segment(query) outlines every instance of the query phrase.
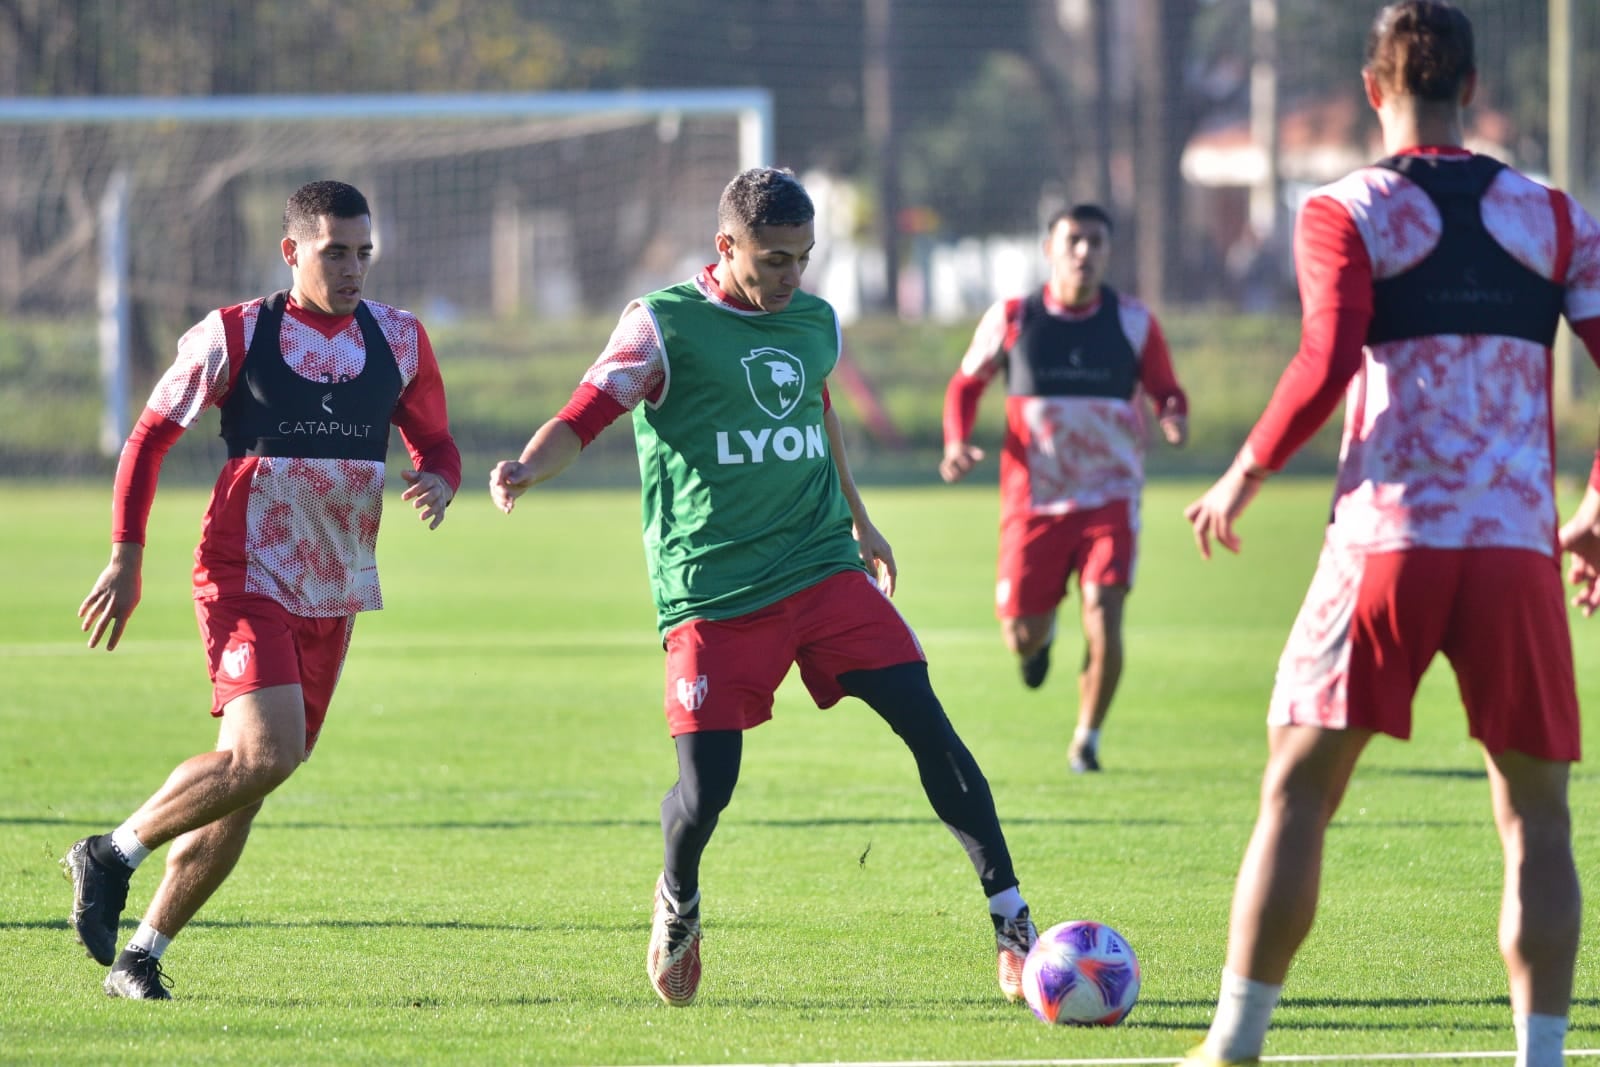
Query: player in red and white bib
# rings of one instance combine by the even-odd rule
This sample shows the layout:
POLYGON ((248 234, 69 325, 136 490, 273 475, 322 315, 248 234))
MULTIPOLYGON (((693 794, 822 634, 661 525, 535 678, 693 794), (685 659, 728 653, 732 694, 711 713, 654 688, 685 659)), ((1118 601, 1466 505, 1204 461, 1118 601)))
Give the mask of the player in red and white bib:
POLYGON ((1001 525, 996 607, 1006 645, 1019 657, 1024 683, 1032 689, 1044 683, 1059 606, 1074 572, 1078 575, 1085 654, 1079 681, 1079 708, 1068 764, 1074 772, 1097 771, 1099 738, 1123 669, 1122 618, 1135 570, 1148 416, 1153 411, 1169 444, 1182 445, 1187 437, 1187 404, 1158 323, 1143 302, 1102 285, 1110 253, 1112 221, 1098 206, 1083 204, 1060 212, 1050 221, 1044 246, 1051 276, 1041 291, 995 303, 985 314, 947 391, 944 419, 945 454, 939 471, 946 482, 960 481, 984 456, 970 441, 981 393, 998 373, 1006 380, 1006 426, 1000 463, 1001 525))
POLYGON ((1324 833, 1363 748, 1376 733, 1409 738, 1413 695, 1431 659, 1442 653, 1454 667, 1471 734, 1483 747, 1507 871, 1500 935, 1523 1065, 1550 1067, 1561 1062, 1581 909, 1566 804, 1569 765, 1579 758, 1579 722, 1568 625, 1560 587, 1550 347, 1564 315, 1595 358, 1600 351, 1600 225, 1572 199, 1462 146, 1460 111, 1476 89, 1471 23, 1444 0, 1404 0, 1381 11, 1371 35, 1364 81, 1390 156, 1312 194, 1297 225, 1296 253, 1304 316, 1301 348, 1230 470, 1186 511, 1203 557, 1213 540, 1237 552, 1236 521, 1260 487, 1344 400, 1346 419, 1333 508, 1316 574, 1278 666, 1269 715, 1270 751, 1258 821, 1239 876, 1219 1011, 1195 1063, 1255 1061, 1289 965, 1315 913, 1324 833))
POLYGON ((267 795, 310 756, 342 667, 356 613, 382 607, 375 556, 390 426, 397 426, 413 464, 402 496, 436 529, 460 481, 460 456, 450 433, 440 371, 422 326, 410 313, 360 299, 373 248, 370 211, 361 192, 340 182, 314 182, 298 190, 287 204, 282 252, 294 282, 289 291, 215 311, 185 334, 121 455, 113 501, 112 560, 78 610, 92 648, 103 637, 114 650, 138 602, 145 532, 163 456, 207 407, 217 406, 229 455, 216 482, 195 554, 194 599, 214 689, 211 713, 221 720, 218 748, 182 763, 154 796, 113 832, 80 840, 63 861, 74 881, 73 928, 92 956, 113 968, 104 985, 109 994, 136 999, 167 999, 159 961, 167 945, 225 879, 245 846, 254 815, 267 795), (112 960, 129 876, 151 850, 171 840, 165 876, 130 946, 112 960))

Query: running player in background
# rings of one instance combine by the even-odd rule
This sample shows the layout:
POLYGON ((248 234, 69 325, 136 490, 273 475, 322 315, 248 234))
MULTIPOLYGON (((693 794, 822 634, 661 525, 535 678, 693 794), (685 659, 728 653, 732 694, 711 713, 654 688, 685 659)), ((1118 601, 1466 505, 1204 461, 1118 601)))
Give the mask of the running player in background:
POLYGON ((1201 555, 1209 558, 1212 539, 1233 552, 1241 547, 1234 525, 1263 484, 1345 399, 1345 432, 1332 512, 1316 574, 1279 664, 1269 715, 1269 751, 1256 826, 1239 871, 1217 1012, 1205 1041, 1185 1061, 1191 1064, 1255 1063, 1293 957, 1311 928, 1317 903, 1325 832, 1362 751, 1375 734, 1410 737, 1412 696, 1429 662, 1441 652, 1453 666, 1472 735, 1483 748, 1506 873, 1499 928, 1521 1065, 1555 1067, 1562 1062, 1581 912, 1567 797, 1570 764, 1579 758, 1579 718, 1557 543, 1550 348, 1563 313, 1595 358, 1600 351, 1600 225, 1572 199, 1462 146, 1461 112, 1477 87, 1472 27, 1463 12, 1443 0, 1400 0, 1379 12, 1369 36, 1362 81, 1382 128, 1388 158, 1315 192, 1301 212, 1295 242, 1304 318, 1301 347, 1231 468, 1187 511, 1201 555))
POLYGON ((1099 771, 1099 738, 1124 668, 1123 615, 1136 564, 1148 405, 1170 445, 1182 446, 1187 437, 1187 404, 1158 323, 1144 303, 1103 285, 1111 250, 1112 220, 1100 207, 1083 203, 1052 218, 1044 245, 1051 275, 1041 291, 997 302, 985 314, 946 394, 941 475, 949 484, 961 480, 985 455, 970 442, 981 394, 998 372, 1006 377, 1006 426, 1000 466, 1001 522, 996 608, 1006 646, 1019 657, 1024 685, 1037 689, 1048 674, 1057 610, 1074 572, 1078 574, 1085 653, 1078 679, 1078 717, 1068 756, 1072 772, 1099 771))
POLYGON ((701 978, 700 859, 738 779, 744 732, 771 718, 775 690, 794 663, 819 708, 853 695, 869 704, 909 746, 934 811, 966 849, 986 895, 996 940, 999 985, 1009 1000, 1020 997, 1022 961, 1036 936, 983 773, 953 728, 930 685, 923 649, 890 601, 897 572, 890 547, 871 522, 853 481, 825 381, 840 355, 841 329, 833 307, 799 288, 814 243, 813 204, 800 183, 786 170, 759 168, 740 173, 725 189, 718 207, 717 261, 690 280, 628 304, 608 344, 561 411, 537 430, 517 460, 498 463, 489 477, 492 498, 508 514, 521 494, 566 469, 602 429, 631 410, 643 487, 645 550, 666 658, 665 712, 680 775, 661 803, 665 863, 654 892, 646 971, 657 994, 670 1005, 692 1003, 701 978))
POLYGON ((373 251, 370 208, 358 189, 321 180, 301 187, 288 201, 280 250, 293 278, 289 291, 214 311, 180 339, 177 359, 160 380, 120 456, 113 498, 112 559, 78 610, 91 645, 115 650, 139 601, 146 526, 165 453, 207 407, 218 406, 229 456, 215 485, 195 555, 194 600, 214 690, 211 714, 221 719, 217 748, 179 764, 159 790, 115 830, 78 841, 61 862, 74 883, 72 926, 91 956, 112 968, 103 987, 114 998, 171 999, 160 961, 167 946, 232 872, 264 799, 309 756, 319 734, 347 651, 355 614, 382 607, 375 557, 390 424, 398 426, 413 464, 402 496, 433 529, 441 523, 460 480, 460 456, 449 431, 444 386, 425 331, 410 313, 360 298, 373 251), (132 872, 154 849, 171 840, 164 876, 133 939, 116 955, 118 926, 132 872))

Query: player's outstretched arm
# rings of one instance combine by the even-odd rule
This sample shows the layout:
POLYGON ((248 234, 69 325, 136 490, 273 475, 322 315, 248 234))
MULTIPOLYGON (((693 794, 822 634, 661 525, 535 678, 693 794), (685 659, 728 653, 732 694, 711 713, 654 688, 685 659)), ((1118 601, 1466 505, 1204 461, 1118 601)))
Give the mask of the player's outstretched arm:
POLYGON ((81 621, 80 631, 89 633, 88 648, 96 647, 109 626, 110 633, 105 650, 110 651, 116 648, 131 616, 142 596, 142 561, 144 546, 135 542, 113 543, 111 559, 76 612, 81 621))
POLYGON ((990 354, 980 341, 976 339, 967 361, 974 362, 979 371, 969 375, 964 368, 955 374, 947 388, 943 417, 944 452, 939 467, 940 476, 947 484, 954 484, 966 476, 984 457, 984 451, 969 442, 975 426, 978 404, 988 380, 985 374, 991 374, 998 351, 990 354))
POLYGON ((1237 555, 1243 544, 1234 529, 1234 523, 1242 514, 1259 489, 1269 472, 1256 463, 1248 445, 1240 453, 1228 470, 1204 494, 1185 509, 1184 516, 1192 525, 1198 550, 1203 559, 1211 558, 1211 539, 1237 555))
POLYGON ((491 470, 489 481, 489 491, 496 506, 508 515, 513 509, 517 498, 533 486, 554 477, 570 466, 583 449, 582 441, 571 425, 559 418, 553 418, 539 428, 524 448, 519 459, 502 461, 491 470))

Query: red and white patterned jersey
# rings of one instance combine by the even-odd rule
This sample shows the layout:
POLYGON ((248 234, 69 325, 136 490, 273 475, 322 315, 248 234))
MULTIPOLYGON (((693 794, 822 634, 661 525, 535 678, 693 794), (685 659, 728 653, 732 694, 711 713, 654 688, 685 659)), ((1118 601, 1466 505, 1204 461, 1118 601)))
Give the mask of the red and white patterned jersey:
MULTIPOLYGON (((1343 387, 1346 415, 1330 535, 1346 546, 1384 552, 1414 547, 1508 547, 1555 553, 1556 526, 1550 349, 1536 341, 1495 335, 1435 335, 1365 345, 1354 355, 1373 313, 1372 284, 1405 272, 1427 257, 1441 239, 1441 213, 1423 189, 1392 169, 1366 167, 1313 193, 1297 223, 1296 256, 1306 326, 1302 348, 1249 439, 1257 461, 1276 470, 1331 410, 1331 390, 1343 387)), ((1558 278, 1558 253, 1569 251, 1563 312, 1573 322, 1600 316, 1600 225, 1575 202, 1506 167, 1495 177, 1480 202, 1484 229, 1512 258, 1541 278, 1558 278), (1556 210, 1569 214, 1571 245, 1561 248, 1556 210)), ((1445 165, 1472 158, 1462 150, 1418 149, 1441 157, 1445 165)))
MULTIPOLYGON (((246 456, 227 459, 215 485, 195 554, 194 595, 198 600, 242 592, 269 596, 294 614, 307 617, 338 617, 383 606, 375 555, 385 479, 384 463, 374 461, 246 456)), ((211 312, 180 338, 176 360, 159 381, 119 466, 113 540, 142 542, 156 472, 166 447, 209 407, 221 405, 233 389, 254 332, 260 299, 211 312), (153 448, 143 442, 153 435, 161 439, 153 448)), ((460 485, 460 457, 449 431, 442 379, 424 329, 411 313, 367 300, 366 305, 391 348, 401 376, 402 391, 392 417, 417 469, 442 475, 454 488, 460 485)), ((280 345, 286 365, 311 381, 346 381, 359 375, 367 359, 360 327, 353 315, 333 316, 302 309, 291 301, 281 323, 280 345)))
MULTIPOLYGON (((1148 306, 1130 295, 1117 293, 1118 321, 1133 353, 1137 354, 1139 385, 1130 397, 1008 395, 1001 472, 1002 518, 1014 514, 1062 514, 1099 507, 1115 501, 1130 501, 1135 516, 1144 481, 1143 459, 1148 439, 1147 406, 1159 411, 1186 412, 1187 401, 1175 377, 1165 339, 1148 306)), ((984 314, 947 392, 944 419, 945 442, 968 441, 975 423, 978 400, 987 384, 1003 369, 1021 328, 1026 296, 997 301, 984 314)), ((1100 300, 1078 309, 1065 307, 1045 288, 1044 307, 1051 316, 1070 321, 1085 321, 1099 312, 1100 300)))

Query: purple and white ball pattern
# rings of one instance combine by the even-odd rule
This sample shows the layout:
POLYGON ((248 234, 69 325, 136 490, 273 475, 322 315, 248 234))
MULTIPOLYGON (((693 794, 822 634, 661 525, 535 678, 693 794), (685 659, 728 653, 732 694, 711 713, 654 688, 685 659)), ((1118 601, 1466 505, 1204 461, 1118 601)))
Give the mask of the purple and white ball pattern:
POLYGON ((1059 923, 1041 934, 1025 960, 1022 979, 1024 998, 1036 1015, 1046 1023, 1112 1026, 1122 1021, 1133 1008, 1140 990, 1140 967, 1131 946, 1111 927, 1090 920, 1059 923))

